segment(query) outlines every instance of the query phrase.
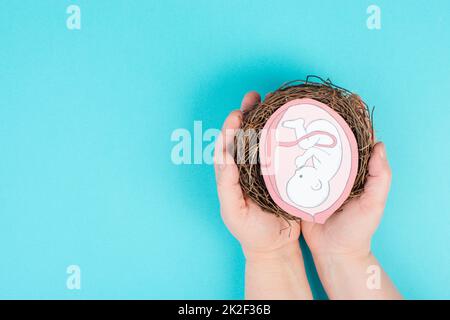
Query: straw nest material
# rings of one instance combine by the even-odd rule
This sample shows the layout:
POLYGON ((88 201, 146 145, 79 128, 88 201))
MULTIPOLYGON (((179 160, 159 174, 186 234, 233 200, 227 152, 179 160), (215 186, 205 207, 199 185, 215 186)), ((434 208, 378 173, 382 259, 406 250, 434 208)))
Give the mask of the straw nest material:
MULTIPOLYGON (((368 162, 374 145, 373 114, 359 96, 333 84, 329 81, 310 75, 306 80, 289 82, 285 84, 277 90, 268 94, 264 100, 248 110, 244 112, 241 133, 252 129, 258 133, 262 130, 270 116, 280 107, 293 99, 308 98, 314 99, 327 105, 336 111, 347 123, 354 134, 358 145, 359 159, 358 170, 354 185, 348 198, 343 205, 351 199, 357 197, 362 193, 368 173, 368 162)), ((272 200, 265 185, 261 172, 259 158, 259 134, 257 134, 255 143, 243 143, 241 152, 236 152, 236 162, 239 170, 241 186, 246 196, 251 199, 266 211, 288 220, 299 220, 282 209, 272 200)))

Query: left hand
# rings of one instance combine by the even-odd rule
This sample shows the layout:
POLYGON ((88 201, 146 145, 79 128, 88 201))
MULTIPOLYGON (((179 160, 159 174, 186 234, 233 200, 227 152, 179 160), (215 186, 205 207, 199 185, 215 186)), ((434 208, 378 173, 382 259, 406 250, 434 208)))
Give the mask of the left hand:
MULTIPOLYGON (((215 150, 215 168, 218 194, 221 206, 221 215, 224 222, 230 231, 241 244, 247 258, 255 256, 265 255, 278 256, 292 250, 296 252, 298 245, 298 240, 300 233, 300 224, 294 221, 289 224, 283 219, 265 211, 243 194, 239 181, 239 173, 232 153, 235 134, 241 126, 242 118, 242 111, 237 110, 230 113, 224 123, 221 135, 217 139, 215 150)), ((258 103, 261 99, 257 92, 250 92, 243 98, 241 109, 244 111, 258 103)))

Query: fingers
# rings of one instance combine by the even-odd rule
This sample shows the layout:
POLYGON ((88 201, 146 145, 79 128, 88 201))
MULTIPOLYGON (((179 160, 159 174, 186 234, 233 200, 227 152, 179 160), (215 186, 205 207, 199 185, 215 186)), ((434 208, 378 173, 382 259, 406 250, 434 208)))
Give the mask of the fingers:
MULTIPOLYGON (((245 204, 245 202, 239 180, 239 172, 234 160, 235 144, 234 139, 238 129, 240 129, 242 120, 242 112, 237 110, 230 113, 224 123, 221 134, 216 141, 214 158, 215 166, 217 188, 222 210, 222 214, 226 220, 234 213, 237 213, 245 204)), ((246 94, 243 99, 241 106, 242 111, 248 110, 256 104, 260 102, 260 96, 257 92, 253 91, 246 94)))
POLYGON ((377 206, 384 208, 390 187, 391 179, 391 170, 387 159, 385 146, 382 142, 378 142, 374 147, 369 163, 368 170, 368 176, 364 190, 364 201, 368 201, 371 206, 377 206))
POLYGON ((234 160, 234 138, 238 129, 240 128, 242 119, 242 112, 237 110, 230 113, 230 114, 225 121, 220 135, 216 140, 214 160, 215 164, 216 180, 218 193, 223 213, 227 215, 227 212, 236 212, 242 205, 243 200, 244 202, 242 191, 239 182, 239 172, 234 160))
POLYGON ((250 91, 252 92, 248 92, 244 97, 241 104, 241 109, 242 111, 246 111, 252 108, 252 107, 260 102, 261 98, 258 92, 254 91, 250 91))
POLYGON ((242 112, 238 110, 233 110, 228 116, 225 121, 223 125, 222 130, 220 135, 216 141, 215 150, 215 164, 227 164, 226 160, 230 160, 229 164, 234 164, 234 138, 237 132, 241 125, 242 119, 242 112))
POLYGON ((312 229, 316 224, 314 222, 310 222, 302 219, 301 223, 301 227, 303 234, 310 234, 312 229))

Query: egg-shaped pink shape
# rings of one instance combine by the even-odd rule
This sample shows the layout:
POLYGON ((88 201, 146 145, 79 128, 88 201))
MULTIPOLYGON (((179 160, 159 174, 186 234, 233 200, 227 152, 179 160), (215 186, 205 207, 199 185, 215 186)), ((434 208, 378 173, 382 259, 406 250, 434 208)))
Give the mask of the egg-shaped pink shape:
POLYGON ((307 221, 323 223, 339 208, 348 197, 354 184, 358 169, 358 149, 355 137, 345 120, 336 112, 328 106, 318 101, 311 99, 296 99, 288 102, 271 115, 261 133, 259 149, 261 172, 270 195, 276 204, 288 213, 307 221))

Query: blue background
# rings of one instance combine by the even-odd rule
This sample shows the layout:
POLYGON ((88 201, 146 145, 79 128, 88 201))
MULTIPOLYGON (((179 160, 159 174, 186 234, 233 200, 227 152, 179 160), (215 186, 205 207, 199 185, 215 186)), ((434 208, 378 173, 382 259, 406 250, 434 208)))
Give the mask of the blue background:
MULTIPOLYGON (((249 90, 257 90, 264 94, 287 81, 315 74, 331 78, 335 83, 357 92, 372 106, 376 106, 375 123, 378 138, 386 143, 394 175, 392 189, 383 221, 373 241, 373 250, 406 298, 450 298, 449 197, 450 193, 449 108, 450 77, 450 1, 375 1, 381 7, 382 30, 369 30, 366 26, 368 1, 252 1, 248 0, 142 1, 120 1, 2 0, 0 4, 0 298, 243 298, 244 262, 239 246, 221 222, 212 165, 173 165, 171 158, 173 129, 184 128, 193 131, 193 120, 203 120, 203 129, 219 128, 229 111, 239 106, 243 94, 249 90), (82 29, 73 31, 66 29, 66 7, 75 3, 81 7, 82 29), (66 289, 66 266, 78 264, 82 271, 82 290, 66 289)), ((325 298, 308 256, 306 262, 316 297, 325 298)))

